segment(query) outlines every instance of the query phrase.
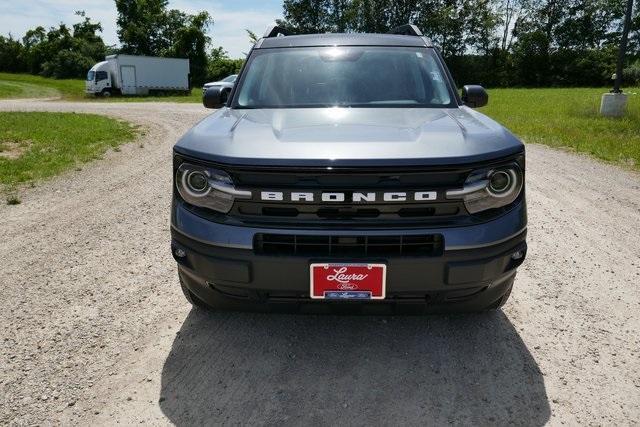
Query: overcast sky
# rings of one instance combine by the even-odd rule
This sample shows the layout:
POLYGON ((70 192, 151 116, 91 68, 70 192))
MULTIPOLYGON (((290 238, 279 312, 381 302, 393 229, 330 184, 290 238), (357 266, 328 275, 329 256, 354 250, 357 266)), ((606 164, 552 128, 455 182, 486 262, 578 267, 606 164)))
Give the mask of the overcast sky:
MULTIPOLYGON (((169 7, 188 12, 207 10, 214 19, 214 24, 210 30, 213 46, 223 46, 232 57, 241 57, 250 47, 245 27, 261 35, 267 26, 282 15, 282 0, 169 0, 169 7)), ((20 39, 28 29, 41 25, 47 28, 62 22, 70 25, 79 19, 73 13, 77 10, 83 10, 95 21, 101 22, 104 30, 102 35, 106 44, 119 44, 116 32, 116 13, 114 0, 0 0, 0 34, 5 35, 11 34, 20 39)))

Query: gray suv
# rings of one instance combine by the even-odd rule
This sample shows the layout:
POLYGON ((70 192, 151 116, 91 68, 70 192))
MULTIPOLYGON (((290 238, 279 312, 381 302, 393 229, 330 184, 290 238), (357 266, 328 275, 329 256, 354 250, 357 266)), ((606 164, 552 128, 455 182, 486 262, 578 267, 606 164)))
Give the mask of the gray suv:
POLYGON ((482 86, 463 86, 461 97, 438 49, 413 25, 405 25, 385 34, 338 34, 290 35, 274 26, 253 46, 230 94, 224 94, 219 86, 207 89, 203 96, 204 106, 218 110, 192 128, 173 148, 174 187, 171 220, 172 248, 184 294, 194 306, 235 309, 324 311, 393 312, 475 311, 500 308, 510 295, 517 269, 526 256, 525 154, 522 142, 499 124, 473 109, 487 104, 488 97, 482 86))

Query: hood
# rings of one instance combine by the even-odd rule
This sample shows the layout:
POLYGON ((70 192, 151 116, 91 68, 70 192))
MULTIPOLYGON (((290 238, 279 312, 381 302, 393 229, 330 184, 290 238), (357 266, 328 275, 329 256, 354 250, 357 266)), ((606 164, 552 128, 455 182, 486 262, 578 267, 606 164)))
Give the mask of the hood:
POLYGON ((254 165, 380 165, 403 164, 409 165, 470 163, 503 157, 523 150, 523 144, 503 127, 487 117, 466 107, 441 109, 409 108, 334 108, 273 109, 221 109, 194 126, 175 146, 175 151, 192 157, 224 163, 254 165))

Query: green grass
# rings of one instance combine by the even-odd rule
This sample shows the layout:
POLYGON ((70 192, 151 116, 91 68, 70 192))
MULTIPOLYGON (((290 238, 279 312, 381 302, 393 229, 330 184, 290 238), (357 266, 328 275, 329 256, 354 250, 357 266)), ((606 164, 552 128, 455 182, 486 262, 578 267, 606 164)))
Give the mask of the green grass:
POLYGON ((5 190, 10 190, 21 184, 32 182, 58 174, 79 164, 98 158, 110 148, 114 148, 123 143, 134 139, 137 133, 137 128, 125 122, 103 116, 87 114, 40 112, 0 112, 0 187, 5 190))
MULTIPOLYGON (((526 142, 539 143, 555 147, 563 147, 590 154, 603 160, 618 163, 640 171, 640 94, 629 96, 628 115, 619 119, 601 117, 598 113, 601 95, 609 90, 604 88, 577 88, 561 89, 490 89, 490 104, 480 110, 506 126, 526 142)), ((84 95, 84 80, 59 80, 24 74, 0 73, 0 98, 50 97, 58 96, 65 100, 100 102, 201 102, 201 88, 194 88, 189 96, 158 96, 130 97, 114 96, 107 99, 84 95)), ((627 90, 640 93, 640 88, 627 90)))
POLYGON ((617 163, 640 171, 640 88, 631 88, 626 91, 638 94, 629 96, 627 114, 621 118, 605 118, 598 114, 601 95, 609 90, 602 88, 580 88, 554 89, 494 89, 489 91, 490 98, 489 105, 479 110, 507 127, 526 142, 543 144, 555 147, 564 147, 608 161, 617 163))
POLYGON ((194 102, 201 103, 202 88, 194 88, 189 96, 181 95, 153 96, 113 96, 107 99, 100 97, 86 95, 84 91, 86 81, 79 79, 54 79, 26 74, 0 73, 0 98, 26 98, 59 97, 65 100, 74 101, 113 102, 179 102, 183 103, 194 102))
POLYGON ((94 102, 165 102, 188 103, 202 103, 202 88, 194 88, 189 95, 164 95, 142 96, 111 96, 110 98, 96 97, 92 96, 84 98, 94 102))
POLYGON ((76 79, 53 79, 27 74, 0 73, 0 98, 22 98, 45 97, 61 97, 67 99, 78 99, 84 97, 84 81, 76 79))

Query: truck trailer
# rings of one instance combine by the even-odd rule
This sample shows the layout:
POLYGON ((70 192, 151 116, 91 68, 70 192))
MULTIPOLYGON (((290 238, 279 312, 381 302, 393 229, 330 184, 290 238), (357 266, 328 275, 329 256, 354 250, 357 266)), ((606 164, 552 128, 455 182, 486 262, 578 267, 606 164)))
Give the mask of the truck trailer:
POLYGON ((88 72, 86 82, 86 94, 109 96, 116 93, 127 95, 147 95, 154 92, 169 91, 190 92, 190 75, 189 60, 181 58, 168 58, 117 54, 105 56, 105 60, 94 65, 88 72))

